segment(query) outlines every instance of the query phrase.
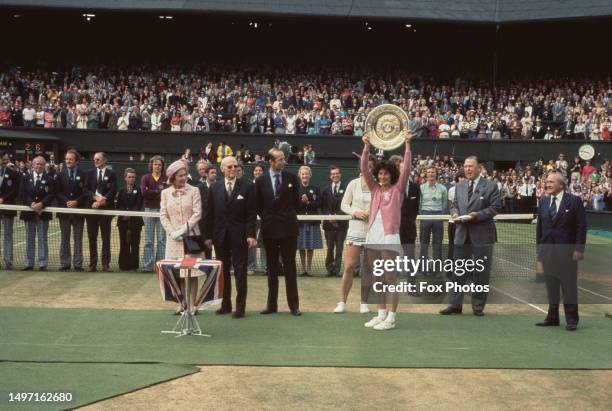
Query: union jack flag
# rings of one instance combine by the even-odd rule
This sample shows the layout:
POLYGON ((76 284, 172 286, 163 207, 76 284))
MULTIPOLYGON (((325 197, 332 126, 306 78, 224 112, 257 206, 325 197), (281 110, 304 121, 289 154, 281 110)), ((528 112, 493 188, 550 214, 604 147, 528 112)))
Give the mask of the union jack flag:
POLYGON ((196 298, 195 305, 199 307, 221 303, 223 296, 223 265, 221 261, 196 258, 186 258, 181 260, 161 260, 156 263, 156 271, 162 297, 162 300, 169 301, 178 302, 185 308, 185 297, 181 291, 178 279, 187 275, 187 270, 191 270, 191 277, 201 277, 205 280, 201 282, 196 298))

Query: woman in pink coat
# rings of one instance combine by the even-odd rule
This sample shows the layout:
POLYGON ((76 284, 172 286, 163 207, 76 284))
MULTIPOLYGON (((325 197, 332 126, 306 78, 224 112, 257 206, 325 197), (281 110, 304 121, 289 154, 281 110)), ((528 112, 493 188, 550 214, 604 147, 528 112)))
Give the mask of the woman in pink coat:
MULTIPOLYGON (((368 169, 368 162, 370 141, 367 133, 363 137, 364 146, 360 162, 361 171, 371 192, 371 199, 367 234, 366 239, 366 264, 371 271, 374 259, 393 260, 401 253, 401 244, 399 235, 401 214, 401 208, 411 168, 411 158, 410 145, 411 133, 407 132, 405 138, 405 153, 402 171, 398 170, 395 164, 390 161, 382 161, 376 164, 372 175, 368 169)), ((392 293, 389 311, 385 303, 386 295, 381 295, 382 301, 378 306, 378 315, 366 323, 364 327, 373 328, 377 330, 387 330, 395 328, 395 319, 398 303, 398 297, 397 293, 392 293)), ((396 284, 396 272, 385 272, 383 279, 385 284, 396 284)))
MULTIPOLYGON (((199 189, 187 183, 187 163, 182 160, 178 160, 171 164, 166 171, 169 187, 163 190, 161 194, 160 215, 160 220, 166 234, 165 259, 181 259, 185 257, 182 239, 184 235, 199 235, 199 222, 201 218, 201 199, 199 189)), ((197 278, 191 278, 190 282, 191 298, 192 303, 196 300, 197 288, 197 278)), ((185 280, 181 279, 181 289, 184 293, 185 285, 185 280)), ((191 310, 196 314, 196 308, 192 305, 191 310)), ((179 308, 177 314, 181 313, 179 308)))

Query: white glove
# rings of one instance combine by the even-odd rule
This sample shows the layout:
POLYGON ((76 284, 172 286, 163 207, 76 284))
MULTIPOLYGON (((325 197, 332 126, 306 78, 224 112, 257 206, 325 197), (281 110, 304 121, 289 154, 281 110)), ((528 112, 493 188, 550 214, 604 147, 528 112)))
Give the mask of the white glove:
POLYGON ((171 238, 176 241, 180 241, 184 232, 184 230, 180 229, 173 231, 170 234, 171 238))
POLYGON ((185 225, 180 228, 170 233, 172 239, 176 241, 177 241, 181 240, 182 236, 186 233, 187 229, 187 226, 185 225))

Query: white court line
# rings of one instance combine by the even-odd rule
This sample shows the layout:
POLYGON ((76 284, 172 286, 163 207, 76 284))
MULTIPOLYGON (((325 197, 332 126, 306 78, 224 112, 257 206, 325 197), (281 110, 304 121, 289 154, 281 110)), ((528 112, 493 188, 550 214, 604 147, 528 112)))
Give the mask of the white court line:
POLYGON ((578 285, 578 289, 580 289, 584 291, 600 297, 606 299, 610 301, 612 301, 612 298, 609 297, 595 292, 587 289, 583 287, 579 286, 578 285))
POLYGON ((529 303, 528 302, 500 289, 490 285, 490 287, 496 291, 527 305, 535 309, 544 313, 547 313, 547 311, 533 304, 529 303))
MULTIPOLYGON (((62 231, 58 230, 57 231, 50 233, 47 234, 47 238, 51 236, 59 234, 62 231)), ((26 242, 28 241, 22 241, 22 242, 14 244, 13 246, 16 247, 23 246, 21 245, 26 245, 26 242)))
MULTIPOLYGON (((592 294, 605 299, 612 301, 612 298, 595 292, 591 290, 585 288, 581 286, 577 286, 577 288, 581 290, 592 294)), ((503 260, 509 263, 525 269, 529 270, 529 268, 525 266, 518 264, 504 258, 500 257, 494 257, 503 260)))

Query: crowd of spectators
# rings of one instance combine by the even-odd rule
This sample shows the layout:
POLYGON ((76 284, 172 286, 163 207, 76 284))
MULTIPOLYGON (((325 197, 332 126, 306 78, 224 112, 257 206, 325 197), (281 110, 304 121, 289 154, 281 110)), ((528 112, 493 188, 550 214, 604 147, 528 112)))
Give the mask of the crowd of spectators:
MULTIPOLYGON (((540 159, 532 164, 518 160, 513 168, 488 170, 486 166, 482 165, 482 177, 493 180, 498 184, 502 200, 503 212, 508 213, 534 213, 537 207, 539 198, 545 195, 544 183, 548 174, 553 171, 558 171, 566 176, 568 184, 567 191, 582 198, 585 208, 595 210, 605 210, 612 211, 612 163, 606 159, 597 168, 589 161, 583 161, 577 156, 570 161, 566 159, 564 154, 559 154, 558 158, 548 160, 540 159)), ((458 176, 462 174, 462 162, 452 156, 433 156, 419 154, 414 157, 411 179, 420 186, 427 181, 427 169, 432 166, 436 169, 438 181, 448 189, 455 185, 458 176)), ((224 156, 235 155, 241 165, 266 165, 265 159, 259 153, 251 157, 245 157, 244 153, 251 153, 248 149, 243 151, 239 149, 235 152, 222 141, 215 150, 210 142, 201 149, 197 155, 192 155, 191 150, 187 148, 181 157, 194 164, 203 159, 212 165, 219 164, 224 156), (210 150, 214 155, 206 154, 207 146, 210 150)), ((60 173, 63 168, 63 163, 59 162, 51 154, 45 166, 45 172, 52 174, 60 173)), ((314 165, 309 159, 310 155, 314 159, 314 150, 309 146, 305 146, 299 153, 297 164, 314 165)), ((22 173, 30 171, 31 161, 14 161, 13 167, 22 173)), ((285 146, 277 139, 275 146, 281 149, 288 149, 289 145, 285 146)), ((148 161, 142 153, 138 160, 142 162, 148 161)))
MULTIPOLYGON (((499 169, 489 170, 483 165, 482 170, 482 177, 490 179, 496 182, 500 190, 504 213, 534 213, 537 207, 539 199, 545 195, 545 182, 547 174, 553 171, 558 171, 566 176, 568 184, 567 191, 572 194, 581 197, 585 208, 595 210, 607 210, 612 211, 612 166, 609 160, 605 160, 598 168, 592 165, 590 161, 582 161, 576 156, 570 162, 565 158, 564 154, 560 154, 557 159, 551 159, 547 161, 540 159, 534 163, 517 162, 514 167, 503 170, 499 169)), ((457 176, 462 173, 462 163, 456 160, 451 156, 437 156, 433 158, 429 156, 417 155, 413 160, 413 180, 418 184, 423 184, 426 180, 426 171, 428 167, 434 166, 437 171, 439 182, 449 189, 455 184, 457 176)))
POLYGON ((182 67, 176 66, 136 66, 120 68, 97 67, 76 67, 55 71, 27 70, 16 67, 7 68, 0 73, 0 126, 9 126, 192 132, 243 132, 247 133, 363 135, 367 113, 373 108, 384 103, 396 104, 408 113, 410 125, 416 137, 480 139, 562 139, 609 140, 612 123, 612 84, 610 79, 561 79, 512 81, 494 86, 483 81, 476 83, 458 79, 446 82, 400 71, 381 73, 360 68, 353 71, 249 67, 233 68, 217 66, 182 67))

